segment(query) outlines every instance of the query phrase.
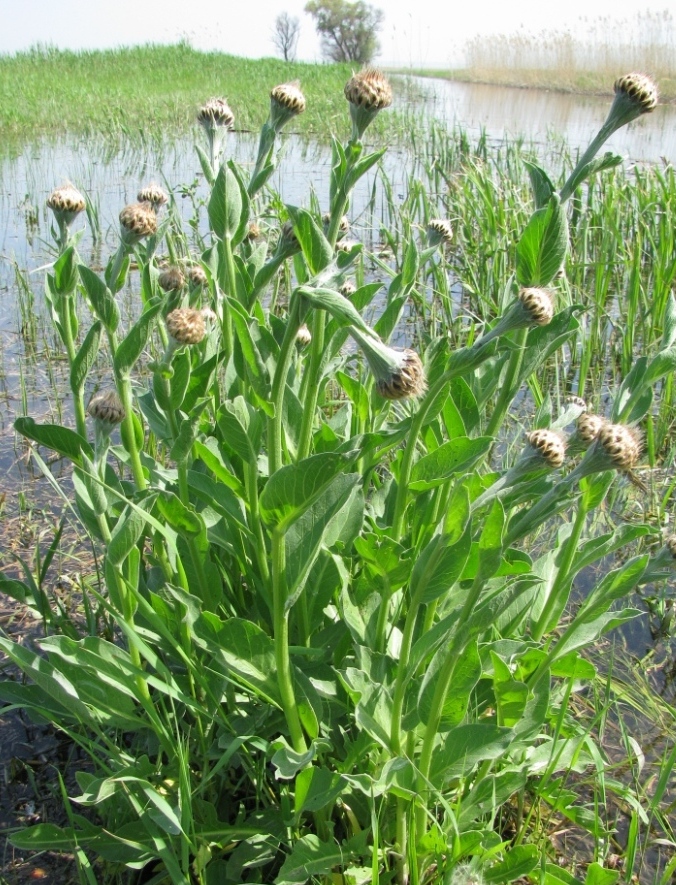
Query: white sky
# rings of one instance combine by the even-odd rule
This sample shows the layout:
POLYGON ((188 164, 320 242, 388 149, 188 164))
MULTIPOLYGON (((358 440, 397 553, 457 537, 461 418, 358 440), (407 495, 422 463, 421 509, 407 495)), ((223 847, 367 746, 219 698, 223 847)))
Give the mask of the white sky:
MULTIPOLYGON (((238 55, 257 57, 276 54, 270 37, 275 17, 284 10, 302 20, 298 58, 306 61, 320 60, 319 45, 311 18, 302 11, 306 0, 163 0, 0 0, 0 53, 23 51, 38 42, 62 48, 89 49, 155 42, 175 42, 183 36, 199 49, 216 49, 238 55)), ((645 0, 639 6, 632 0, 488 0, 371 0, 385 12, 385 22, 380 37, 382 50, 378 60, 381 64, 441 66, 458 61, 461 45, 478 33, 512 33, 522 27, 535 33, 547 28, 561 30, 570 28, 584 35, 585 21, 607 16, 614 19, 629 19, 637 11, 674 9, 674 0, 645 0)))

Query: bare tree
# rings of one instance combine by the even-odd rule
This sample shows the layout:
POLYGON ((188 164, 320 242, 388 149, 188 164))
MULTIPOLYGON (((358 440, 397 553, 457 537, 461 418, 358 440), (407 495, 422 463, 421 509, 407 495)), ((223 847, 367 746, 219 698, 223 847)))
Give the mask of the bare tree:
POLYGON ((295 60, 300 30, 300 22, 298 18, 290 16, 287 12, 282 12, 277 17, 274 24, 272 37, 272 41, 277 49, 282 55, 285 61, 291 61, 295 60))
POLYGON ((304 8, 315 20, 315 27, 320 36, 323 54, 327 59, 337 62, 357 62, 363 64, 369 63, 378 52, 379 48, 376 32, 383 24, 384 12, 361 0, 352 3, 347 0, 309 0, 304 8))

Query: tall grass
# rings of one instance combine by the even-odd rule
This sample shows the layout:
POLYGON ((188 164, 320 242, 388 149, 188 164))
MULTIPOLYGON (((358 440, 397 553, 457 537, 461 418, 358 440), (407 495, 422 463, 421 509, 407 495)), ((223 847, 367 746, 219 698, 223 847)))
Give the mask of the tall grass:
POLYGON ((341 90, 351 71, 349 65, 322 65, 284 62, 276 59, 251 60, 214 52, 200 52, 183 43, 171 46, 151 45, 100 51, 65 51, 39 46, 25 52, 0 57, 0 129, 5 137, 31 137, 65 132, 100 132, 111 135, 137 134, 140 129, 149 138, 171 131, 187 131, 193 122, 196 109, 212 95, 225 96, 237 110, 236 128, 244 130, 253 129, 268 110, 270 88, 281 82, 300 80, 308 101, 308 112, 298 119, 298 130, 308 134, 326 134, 327 127, 338 128, 347 117, 341 90))
POLYGON ((676 101, 676 23, 671 12, 666 9, 661 12, 641 11, 633 18, 619 21, 609 17, 580 21, 576 28, 564 31, 548 30, 535 34, 523 30, 505 34, 480 35, 468 42, 465 48, 465 63, 463 69, 451 73, 452 78, 488 83, 596 94, 607 94, 617 76, 630 69, 649 72, 659 85, 664 100, 676 101))

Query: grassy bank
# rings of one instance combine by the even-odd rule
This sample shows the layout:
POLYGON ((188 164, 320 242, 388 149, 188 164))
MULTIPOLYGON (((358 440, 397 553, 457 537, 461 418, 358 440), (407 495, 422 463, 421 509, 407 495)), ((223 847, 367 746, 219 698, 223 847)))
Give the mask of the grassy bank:
POLYGON ((143 130, 148 136, 166 130, 183 131, 194 125, 195 110, 213 95, 226 97, 235 113, 235 129, 257 129, 268 113, 270 89, 279 83, 300 80, 307 102, 307 111, 294 122, 296 130, 309 134, 326 133, 327 128, 343 128, 349 115, 342 88, 351 74, 350 65, 322 65, 284 62, 276 59, 251 60, 218 53, 200 53, 186 44, 167 46, 151 45, 105 51, 72 52, 41 48, 0 58, 0 131, 4 138, 21 138, 75 131, 99 132, 112 135, 143 130))

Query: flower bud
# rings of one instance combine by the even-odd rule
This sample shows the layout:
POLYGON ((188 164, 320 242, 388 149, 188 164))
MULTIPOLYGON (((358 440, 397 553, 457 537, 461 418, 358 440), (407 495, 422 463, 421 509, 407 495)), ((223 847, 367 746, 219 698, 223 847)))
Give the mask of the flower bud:
POLYGON ((277 134, 287 122, 304 111, 306 106, 306 101, 298 81, 279 85, 273 88, 270 94, 271 103, 270 110, 270 124, 277 134))
POLYGON ((259 225, 255 222, 250 222, 248 226, 246 235, 246 239, 253 242, 260 238, 261 234, 261 230, 259 225))
POLYGON ((301 246, 296 235, 291 221, 286 221, 282 226, 276 249, 277 256, 289 257, 301 251, 301 246))
POLYGON ((151 183, 140 190, 137 195, 138 202, 148 202, 156 213, 161 207, 167 203, 169 198, 167 193, 157 184, 151 183))
POLYGON ((449 221, 444 219, 432 219, 428 221, 427 230, 428 243, 432 247, 440 245, 451 246, 453 234, 451 225, 449 221))
POLYGON ((87 408, 87 413, 95 420, 111 427, 122 422, 126 416, 125 410, 117 391, 113 390, 109 390, 102 393, 97 394, 92 397, 87 408))
POLYGON ((656 84, 647 76, 636 71, 619 77, 615 82, 614 89, 615 94, 629 102, 636 107, 638 114, 650 113, 658 104, 658 90, 656 84))
POLYGON ((518 298, 524 310, 531 325, 541 326, 548 325, 551 321, 554 315, 554 307, 552 297, 548 291, 540 288, 525 288, 520 291, 518 298))
POLYGON ((564 437, 557 432, 545 429, 538 429, 525 434, 530 448, 545 462, 547 466, 553 469, 557 469, 563 465, 566 454, 566 443, 564 437))
POLYGON ((208 281, 206 274, 202 267, 198 265, 191 265, 186 270, 186 275, 189 282, 193 287, 206 286, 208 281))
POLYGON ((607 423, 606 419, 598 415, 591 413, 584 413, 577 419, 577 435, 580 441, 587 446, 596 440, 600 432, 607 423))
POLYGON ((386 399, 403 399, 422 395, 428 389, 422 363, 417 353, 410 349, 399 350, 389 347, 373 334, 368 336, 351 325, 349 332, 362 349, 375 379, 376 391, 386 399))
POLYGON ((582 397, 572 394, 565 397, 565 402, 566 404, 580 407, 582 410, 587 411, 587 403, 582 397))
POLYGON ((149 203, 144 202, 126 205, 119 214, 121 238, 125 246, 130 247, 134 245, 144 238, 157 232, 157 219, 154 211, 149 203))
POLYGON ((179 267, 173 266, 165 269, 160 272, 158 280, 160 288, 166 292, 173 292, 181 290, 185 284, 185 278, 183 273, 179 267))
MULTIPOLYGON (((338 239, 341 239, 349 233, 350 229, 350 224, 347 216, 343 215, 340 220, 338 228, 338 239)), ((331 214, 327 212, 322 215, 322 220, 324 231, 326 234, 330 228, 331 220, 331 214)))
POLYGON ((338 239, 335 248, 336 252, 349 253, 354 247, 358 245, 357 241, 353 240, 343 239, 338 239))
POLYGON ((227 129, 231 129, 234 123, 234 115, 224 98, 211 98, 198 110, 197 119, 200 124, 205 130, 210 131, 218 128, 227 129))
POLYGON ((354 295, 357 290, 355 284, 348 280, 341 285, 338 291, 344 298, 350 299, 354 295))
POLYGON ((199 344, 205 336, 205 321, 202 311, 190 308, 177 308, 168 314, 166 320, 167 329, 172 338, 180 345, 190 345, 199 344))
POLYGON ((296 338, 296 343, 299 348, 304 348, 308 346, 311 342, 312 336, 307 324, 303 324, 299 327, 296 338))
POLYGON ((366 68, 353 75, 344 88, 344 94, 350 104, 350 110, 353 126, 353 139, 359 139, 380 110, 389 107, 392 102, 392 91, 389 82, 379 70, 372 68, 366 68))
POLYGON ((629 470, 636 465, 639 459, 642 447, 642 441, 639 433, 634 429, 624 425, 605 423, 598 433, 597 444, 615 468, 629 470))
POLYGON ((70 183, 68 182, 63 185, 54 189, 47 199, 47 205, 54 213, 59 224, 70 225, 77 215, 86 209, 85 197, 70 183))

